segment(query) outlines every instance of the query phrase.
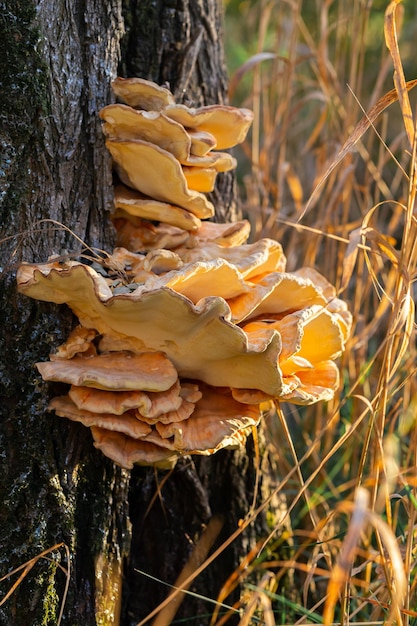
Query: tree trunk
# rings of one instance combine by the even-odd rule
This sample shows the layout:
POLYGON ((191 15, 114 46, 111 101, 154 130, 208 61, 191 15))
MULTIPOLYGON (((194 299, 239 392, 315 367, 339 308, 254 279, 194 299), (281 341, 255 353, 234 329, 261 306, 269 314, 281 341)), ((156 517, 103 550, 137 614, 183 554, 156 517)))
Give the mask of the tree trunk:
MULTIPOLYGON (((125 76, 135 75, 168 83, 178 99, 195 105, 226 100, 226 78, 222 58, 220 5, 214 0, 132 0, 121 7, 119 0, 8 0, 0 3, 1 150, 0 155, 1 294, 0 381, 1 445, 0 576, 58 544, 45 558, 38 559, 0 610, 0 624, 56 625, 67 578, 70 585, 61 624, 74 626, 135 625, 167 595, 168 588, 139 572, 144 572, 172 585, 202 529, 216 512, 225 518, 221 541, 233 532, 250 507, 254 482, 253 454, 225 451, 207 459, 185 458, 166 479, 166 473, 136 467, 131 474, 117 467, 93 448, 89 431, 47 412, 48 399, 58 393, 57 386, 43 384, 33 366, 66 339, 75 320, 68 309, 34 301, 16 294, 15 271, 20 261, 45 261, 51 254, 76 257, 89 246, 111 251, 114 236, 108 217, 112 201, 111 170, 97 115, 100 108, 112 101, 110 83, 118 71, 125 76), (71 553, 70 569, 64 546, 71 553), (119 48, 125 22, 126 34, 119 48)), ((253 538, 249 535, 236 542, 197 580, 193 590, 214 599, 224 581, 237 565, 239 556, 253 538)), ((236 214, 232 175, 224 175, 214 196, 220 220, 233 219, 236 214)), ((189 596, 182 606, 182 617, 209 615, 211 605, 189 596)), ((3 595, 20 574, 0 583, 3 595)), ((193 623, 209 623, 207 616, 193 623)))

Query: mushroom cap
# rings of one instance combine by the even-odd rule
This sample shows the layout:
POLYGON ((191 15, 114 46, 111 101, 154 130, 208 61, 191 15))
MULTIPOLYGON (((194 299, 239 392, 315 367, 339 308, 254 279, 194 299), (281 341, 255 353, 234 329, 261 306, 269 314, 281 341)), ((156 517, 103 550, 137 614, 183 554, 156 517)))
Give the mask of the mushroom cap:
POLYGON ((315 364, 310 370, 299 371, 291 377, 285 377, 285 387, 291 387, 280 399, 287 402, 304 405, 308 405, 320 401, 328 401, 332 399, 339 385, 339 371, 337 366, 334 361, 330 360, 315 364))
POLYGON ((178 380, 170 389, 160 392, 126 391, 115 391, 96 389, 87 387, 71 386, 68 396, 77 409, 91 413, 113 415, 120 416, 128 411, 138 419, 148 424, 153 424, 158 421, 165 423, 187 419, 193 411, 195 403, 202 397, 197 384, 190 383, 180 384, 178 380))
POLYGON ((134 464, 143 465, 147 466, 152 465, 164 469, 169 469, 174 466, 179 454, 169 449, 156 445, 148 441, 136 440, 122 433, 110 431, 106 429, 92 426, 91 430, 94 441, 94 446, 119 465, 127 469, 132 469, 134 464))
POLYGON ((250 223, 246 220, 227 224, 218 224, 213 222, 203 221, 196 231, 186 231, 182 228, 173 226, 163 223, 156 225, 128 213, 121 209, 116 209, 112 216, 113 222, 117 232, 117 245, 136 252, 144 252, 156 249, 174 249, 182 247, 188 249, 202 247, 208 242, 215 242, 224 248, 237 246, 246 242, 250 233, 250 223))
POLYGON ((36 365, 43 379, 47 381, 57 381, 80 386, 93 387, 97 389, 162 391, 169 389, 177 379, 177 373, 174 367, 167 357, 161 352, 150 352, 139 354, 131 354, 120 352, 116 352, 87 358, 77 357, 37 363, 36 365))
MULTIPOLYGON (((316 363, 328 360, 333 360, 340 356, 343 350, 345 340, 344 333, 337 317, 331 313, 328 309, 314 304, 313 306, 307 307, 302 311, 288 315, 277 324, 277 330, 284 336, 290 336, 289 328, 296 328, 296 332, 302 334, 301 342, 296 341, 296 344, 300 346, 297 354, 312 363, 316 363)), ((282 361, 286 354, 286 346, 283 345, 282 361)), ((291 350, 294 343, 289 341, 288 349, 291 350)))
POLYGON ((113 222, 117 232, 116 244, 120 246, 136 252, 141 252, 157 249, 173 249, 185 243, 189 238, 189 232, 181 228, 162 223, 155 225, 145 220, 135 217, 121 209, 117 209, 112 217, 113 222))
POLYGON ((93 329, 88 329, 81 326, 76 326, 71 332, 64 344, 58 347, 54 353, 50 357, 51 360, 60 359, 70 359, 76 355, 82 353, 89 356, 95 354, 95 348, 92 342, 98 335, 97 331, 93 329))
POLYGON ((202 157, 206 155, 212 149, 216 148, 216 139, 211 133, 199 130, 195 130, 188 128, 186 132, 187 132, 191 140, 190 154, 198 157, 202 157))
POLYGON ((89 411, 95 413, 105 413, 115 415, 121 415, 127 411, 134 409, 138 411, 141 415, 155 419, 161 415, 168 412, 177 410, 182 404, 182 398, 180 395, 180 384, 178 380, 169 389, 159 392, 148 392, 136 390, 128 391, 120 391, 102 390, 86 387, 72 385, 68 395, 78 409, 89 411))
POLYGON ((80 409, 76 406, 68 396, 60 396, 52 399, 49 405, 49 410, 54 410, 57 415, 61 416, 80 423, 87 427, 97 426, 112 431, 123 433, 134 439, 142 439, 152 431, 151 427, 144 422, 137 419, 131 412, 127 412, 120 416, 112 414, 100 414, 80 409))
POLYGON ((190 190, 206 193, 213 191, 217 173, 216 169, 210 168, 187 166, 183 166, 182 170, 190 190))
POLYGON ((147 254, 143 264, 145 270, 151 271, 155 274, 167 273, 172 270, 178 271, 182 268, 184 264, 180 257, 175 252, 170 250, 161 249, 151 251, 147 254))
POLYGON ((251 281, 251 290, 228 301, 232 314, 232 318, 237 323, 255 317, 260 319, 273 315, 283 314, 291 311, 300 310, 307 306, 315 304, 326 306, 327 302, 320 287, 316 286, 311 280, 300 277, 293 273, 276 272, 253 277, 251 281))
POLYGON ((141 140, 131 141, 107 140, 106 145, 112 156, 117 173, 124 184, 137 190, 148 196, 160 201, 169 203, 186 209, 199 218, 208 218, 214 216, 214 207, 203 194, 189 189, 180 164, 175 157, 168 152, 150 143, 141 140))
MULTIPOLYGON (((236 269, 245 280, 254 280, 257 276, 261 276, 275 272, 283 272, 286 264, 286 259, 283 253, 282 246, 275 240, 264 238, 252 244, 243 244, 239 246, 226 247, 214 242, 207 241, 203 245, 193 248, 182 247, 177 249, 176 252, 185 263, 191 263, 197 261, 209 261, 216 262, 219 258, 234 266, 236 269)), ((198 231, 196 235, 198 238, 198 231)))
MULTIPOLYGON (((166 223, 183 229, 189 231, 195 230, 201 226, 201 220, 188 210, 163 202, 148 197, 123 185, 115 186, 114 201, 116 209, 121 209, 125 212, 133 216, 166 223)), ((117 217, 120 213, 115 212, 114 217, 117 217)))
POLYGON ((225 172, 236 168, 237 162, 235 158, 228 153, 224 152, 211 152, 203 157, 191 155, 185 160, 179 160, 183 166, 187 166, 199 168, 213 168, 217 172, 225 172))
POLYGON ((116 96, 132 107, 153 111, 159 111, 175 103, 172 93, 167 89, 151 81, 136 77, 132 78, 125 78, 117 77, 112 83, 112 88, 116 96))
POLYGON ((186 400, 183 400, 179 408, 165 413, 157 418, 151 418, 144 416, 136 416, 140 419, 149 425, 166 424, 181 422, 188 419, 192 414, 194 412, 195 404, 186 400))
POLYGON ((247 109, 242 108, 240 109, 225 105, 210 105, 193 109, 180 104, 170 104, 164 110, 164 114, 178 122, 188 129, 188 128, 211 133, 216 139, 216 148, 220 150, 230 148, 238 144, 243 142, 252 123, 253 119, 253 112, 247 109))
POLYGON ((188 249, 195 247, 204 247, 208 242, 215 243, 222 247, 232 247, 239 246, 246 242, 250 234, 250 223, 247 219, 235 222, 222 224, 208 221, 203 221, 198 229, 192 236, 195 243, 194 245, 189 244, 188 249))
POLYGON ((150 286, 155 289, 163 287, 168 287, 176 292, 185 296, 196 304, 208 294, 223 298, 226 300, 246 291, 250 288, 245 282, 237 268, 223 259, 218 258, 213 261, 189 263, 179 269, 149 280, 146 288, 150 286))
POLYGON ((236 168, 237 166, 237 160, 233 156, 228 153, 224 152, 212 152, 211 157, 215 157, 215 161, 213 162, 212 167, 218 172, 226 172, 236 168))
MULTIPOLYGON (((273 328, 281 335, 282 348, 279 358, 279 365, 283 378, 283 385, 279 400, 300 404, 309 404, 322 400, 330 400, 334 395, 339 383, 339 374, 338 369, 333 360, 340 355, 344 347, 345 339, 343 330, 337 317, 330 312, 324 306, 314 305, 286 315, 280 319, 274 320, 251 322, 244 325, 244 329, 249 335, 253 344, 257 340, 262 344, 273 328)), ((261 398, 259 392, 253 393, 249 390, 233 390, 233 397, 242 402, 247 402, 254 397, 261 398)), ((267 400, 266 396, 258 401, 267 400)))
POLYGON ((284 375, 292 374, 302 369, 311 369, 312 364, 337 358, 342 352, 344 345, 344 335, 337 318, 324 307, 316 304, 286 315, 280 320, 259 321, 246 323, 243 327, 246 332, 269 332, 272 328, 281 334, 282 348, 279 359, 281 370, 284 375))
POLYGON ((183 126, 177 122, 157 111, 138 111, 129 106, 121 104, 111 104, 100 110, 99 115, 105 123, 102 128, 104 133, 108 139, 125 140, 142 140, 152 143, 169 152, 180 161, 185 161, 190 157, 191 139, 183 126))
POLYGON ((336 291, 334 287, 325 277, 312 267, 302 267, 294 271, 294 275, 295 275, 306 280, 309 280, 320 289, 327 301, 333 300, 336 296, 336 291))
POLYGON ((215 386, 227 386, 239 388, 258 388, 268 394, 278 396, 282 388, 282 377, 276 365, 281 348, 280 334, 272 329, 265 336, 264 345, 252 344, 248 335, 240 328, 230 322, 231 311, 224 299, 216 297, 205 298, 195 305, 187 298, 168 288, 164 288, 142 293, 133 293, 113 296, 104 278, 91 268, 80 263, 65 266, 47 265, 21 265, 18 271, 18 287, 21 292, 38 299, 60 303, 66 302, 79 318, 82 325, 112 337, 120 347, 137 352, 153 350, 165 352, 181 376, 204 381, 215 386))
POLYGON ((139 288, 136 282, 131 283, 139 276, 141 280, 144 275, 147 284, 151 284, 151 280, 159 274, 182 268, 184 264, 180 257, 174 251, 163 249, 157 249, 149 252, 145 255, 129 251, 122 247, 116 247, 113 252, 103 263, 103 275, 116 272, 119 276, 123 276, 125 284, 120 286, 121 279, 117 278, 113 282, 109 276, 106 280, 113 288, 113 294, 120 293, 128 293, 139 288), (121 286, 122 291, 118 291, 121 286))
POLYGON ((212 454, 222 448, 227 447, 236 447, 242 443, 242 436, 246 437, 247 430, 259 423, 261 415, 258 405, 245 405, 235 401, 229 393, 225 394, 218 390, 204 386, 202 397, 196 404, 194 412, 188 420, 178 423, 163 424, 158 422, 155 429, 163 439, 174 438, 173 445, 175 449, 184 453, 201 454, 212 454))
POLYGON ((256 389, 237 389, 231 388, 232 397, 239 403, 255 405, 259 405, 265 402, 273 401, 275 399, 267 394, 263 392, 256 389))

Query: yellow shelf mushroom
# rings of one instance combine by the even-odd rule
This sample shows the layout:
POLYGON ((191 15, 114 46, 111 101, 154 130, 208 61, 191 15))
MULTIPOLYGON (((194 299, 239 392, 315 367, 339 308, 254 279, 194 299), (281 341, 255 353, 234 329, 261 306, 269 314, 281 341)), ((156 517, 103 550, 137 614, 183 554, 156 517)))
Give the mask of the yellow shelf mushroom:
POLYGON ((228 225, 201 221, 214 215, 214 206, 204 194, 213 190, 217 174, 235 168, 235 158, 221 151, 244 141, 253 118, 252 112, 219 104, 192 109, 176 102, 170 90, 140 78, 118 78, 112 83, 115 94, 125 103, 106 106, 100 113, 114 168, 122 184, 116 185, 113 218, 119 247, 90 264, 73 261, 21 265, 17 274, 18 290, 32 298, 69 305, 81 323, 46 362, 36 364, 43 379, 68 384, 68 394, 54 398, 49 407, 58 415, 90 427, 95 447, 124 468, 139 464, 169 468, 184 454, 212 454, 222 448, 240 446, 261 418, 263 403, 281 400, 302 404, 332 399, 339 385, 339 372, 334 360, 342 353, 350 332, 351 315, 328 281, 311 267, 288 273, 281 244, 269 238, 246 244, 251 229, 247 220, 228 225))
POLYGON ((133 107, 148 110, 159 111, 170 105, 175 104, 174 98, 171 92, 167 89, 158 85, 151 81, 136 77, 130 78, 125 78, 117 77, 112 83, 112 89, 117 96, 127 104, 133 107))
POLYGON ((175 226, 187 231, 196 231, 201 225, 201 220, 191 212, 181 207, 156 200, 122 185, 118 185, 115 189, 114 201, 116 210, 112 215, 116 219, 124 214, 116 211, 118 209, 132 216, 154 221, 161 222, 175 226))
POLYGON ((129 350, 138 353, 151 350, 164 352, 182 377, 201 380, 213 386, 257 387, 272 395, 279 395, 282 388, 282 379, 277 364, 281 343, 280 335, 273 329, 263 345, 252 345, 246 333, 230 321, 230 310, 225 300, 218 297, 206 297, 195 305, 186 297, 169 288, 163 288, 137 293, 133 292, 114 296, 104 277, 82 263, 74 263, 68 266, 23 264, 19 269, 17 280, 21 292, 38 299, 59 303, 68 303, 83 325, 116 340, 121 350, 129 350))
POLYGON ((142 140, 152 143, 169 152, 180 161, 186 161, 190 157, 191 139, 182 125, 167 117, 158 111, 139 111, 122 104, 112 104, 101 109, 99 113, 100 118, 105 122, 102 126, 103 132, 108 139, 115 140, 142 140))
POLYGON ((168 152, 151 143, 140 140, 133 141, 107 140, 106 145, 112 155, 115 168, 122 182, 126 185, 133 188, 154 199, 187 209, 198 218, 211 218, 214 214, 214 207, 203 194, 189 189, 181 166, 178 160, 168 152))

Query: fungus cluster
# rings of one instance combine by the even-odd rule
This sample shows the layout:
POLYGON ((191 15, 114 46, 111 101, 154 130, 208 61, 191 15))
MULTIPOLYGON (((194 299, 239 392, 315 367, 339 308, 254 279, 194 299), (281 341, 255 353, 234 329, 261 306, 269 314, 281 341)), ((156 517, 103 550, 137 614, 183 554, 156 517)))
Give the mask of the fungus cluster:
POLYGON ((70 384, 68 395, 52 399, 50 406, 57 414, 90 427, 96 447, 119 464, 130 469, 134 463, 168 467, 182 454, 211 454, 223 447, 239 446, 261 418, 261 403, 283 400, 303 404, 332 399, 340 381, 335 359, 341 354, 350 331, 351 317, 344 302, 337 298, 333 287, 311 267, 286 273, 286 261, 280 243, 267 238, 248 244, 249 223, 217 224, 201 220, 212 216, 215 209, 204 194, 212 189, 216 175, 235 166, 234 158, 221 151, 244 140, 252 119, 250 111, 217 105, 193 109, 176 104, 170 91, 142 79, 116 79, 113 83, 114 92, 125 103, 110 105, 100 112, 107 143, 119 181, 115 188, 115 205, 112 219, 117 231, 118 247, 98 263, 51 260, 44 264, 22 264, 17 277, 19 290, 34 298, 69 305, 79 319, 79 325, 46 363, 36 364, 43 379, 70 384))
POLYGON ((118 230, 121 230, 120 220, 125 220, 133 227, 142 225, 138 220, 156 221, 189 232, 201 227, 201 219, 213 217, 215 212, 213 205, 204 194, 213 191, 217 174, 235 168, 236 160, 228 153, 220 151, 234 146, 244 140, 252 121, 252 114, 249 110, 219 105, 213 105, 194 109, 175 103, 173 96, 167 89, 139 78, 128 79, 118 78, 113 83, 113 91, 123 103, 109 105, 100 111, 107 147, 112 156, 114 167, 121 182, 115 188, 115 211, 112 219, 119 220, 118 230))

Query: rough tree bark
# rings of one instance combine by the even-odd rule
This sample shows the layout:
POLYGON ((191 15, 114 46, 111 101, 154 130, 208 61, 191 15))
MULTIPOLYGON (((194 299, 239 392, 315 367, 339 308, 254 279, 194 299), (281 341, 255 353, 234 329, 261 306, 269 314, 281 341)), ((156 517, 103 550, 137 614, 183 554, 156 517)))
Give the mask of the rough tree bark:
MULTIPOLYGON (((110 81, 118 72, 168 83, 178 99, 195 105, 225 100, 226 83, 221 44, 221 5, 215 0, 126 0, 123 6, 118 0, 0 0, 0 204, 1 325, 0 346, 0 428, 1 450, 0 489, 0 576, 54 545, 64 543, 71 553, 71 575, 62 624, 74 626, 135 625, 165 597, 167 589, 137 571, 143 571, 172 584, 192 549, 192 543, 215 512, 225 517, 222 539, 231 534, 250 507, 254 482, 253 455, 226 451, 208 459, 183 459, 157 492, 165 473, 137 467, 131 474, 115 466, 93 448, 88 430, 46 412, 49 397, 58 391, 40 382, 33 363, 46 359, 50 351, 65 340, 75 320, 68 309, 29 300, 16 294, 14 275, 19 261, 45 261, 50 254, 78 256, 86 245, 109 250, 113 247, 113 233, 108 218, 112 200, 110 160, 105 151, 97 111, 111 100, 110 81)), ((67 576, 58 565, 68 568, 64 548, 57 548, 45 559, 37 562, 0 610, 0 624, 56 625, 67 576)), ((253 538, 247 532, 199 578, 192 589, 213 599, 253 538)), ((223 176, 215 195, 219 219, 233 218, 236 211, 232 176, 223 176)), ((181 609, 183 618, 200 617, 191 623, 207 624, 211 606, 189 597, 181 609)), ((17 576, 1 584, 2 596, 17 576)))

